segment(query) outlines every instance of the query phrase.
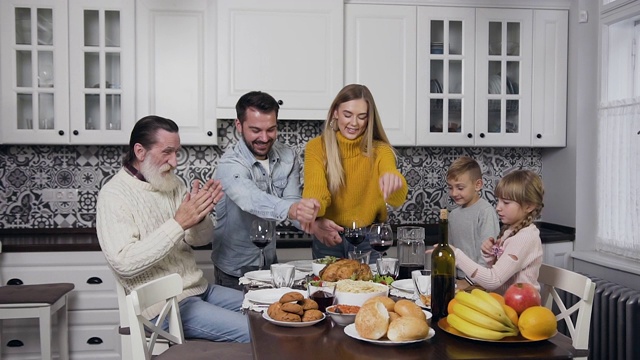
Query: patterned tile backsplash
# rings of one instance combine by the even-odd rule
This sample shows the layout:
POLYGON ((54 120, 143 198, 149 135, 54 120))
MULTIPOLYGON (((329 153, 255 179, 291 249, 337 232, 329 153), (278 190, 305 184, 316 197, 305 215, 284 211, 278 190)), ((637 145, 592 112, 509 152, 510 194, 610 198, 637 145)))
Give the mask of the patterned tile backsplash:
MULTIPOLYGON (((121 157, 125 148, 121 146, 28 146, 0 145, 0 228, 86 228, 95 227, 95 209, 99 189, 121 168, 121 157), (78 202, 48 202, 43 199, 42 190, 54 188, 78 189, 78 202)), ((409 185, 408 199, 402 208, 392 213, 390 221, 394 223, 436 223, 439 209, 443 207, 454 208, 455 204, 451 201, 447 193, 445 176, 448 166, 459 156, 466 155, 474 158, 481 164, 485 185, 481 196, 495 205, 493 189, 503 175, 516 168, 526 168, 541 173, 542 161, 540 149, 530 148, 461 148, 439 147, 397 147, 399 168, 406 178, 409 185)), ((188 183, 195 179, 207 179, 211 177, 220 157, 238 138, 231 120, 220 120, 218 124, 218 146, 184 146, 179 155, 177 173, 188 183)), ((278 140, 296 148, 302 159, 305 142, 321 133, 322 121, 278 121, 278 140)))

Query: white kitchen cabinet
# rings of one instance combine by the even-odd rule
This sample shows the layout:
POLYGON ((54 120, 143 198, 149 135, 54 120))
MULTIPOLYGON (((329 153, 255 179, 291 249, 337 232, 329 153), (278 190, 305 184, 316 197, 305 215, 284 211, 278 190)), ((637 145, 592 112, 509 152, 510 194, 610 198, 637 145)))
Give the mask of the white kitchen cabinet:
POLYGON ((2 141, 6 143, 27 144, 127 144, 133 121, 133 99, 134 93, 133 70, 133 39, 127 35, 134 30, 133 4, 125 0, 63 0, 54 2, 35 0, 15 0, 1 2, 0 69, 2 80, 2 141))
POLYGON ((232 119, 236 118, 235 105, 240 96, 250 91, 257 90, 268 92, 280 103, 279 119, 325 119, 331 102, 343 84, 343 0, 276 0, 272 1, 250 0, 218 0, 218 90, 217 117, 232 119))
MULTIPOLYGON (((0 280, 2 285, 19 282, 26 284, 64 282, 74 283, 75 287, 69 296, 68 308, 69 312, 70 359, 121 359, 120 349, 119 316, 116 288, 116 280, 101 251, 88 251, 86 252, 44 252, 0 253, 0 280)), ((5 360, 22 359, 38 359, 40 356, 38 324, 36 319, 3 320, 1 352, 5 360)), ((211 250, 196 250, 195 254, 196 262, 210 282, 214 280, 212 263, 210 259, 211 250)), ((53 353, 57 353, 57 341, 53 342, 53 353)))
POLYGON ((562 268, 568 268, 568 260, 573 249, 573 242, 566 241, 564 242, 559 242, 547 243, 543 244, 543 263, 551 265, 562 268))
POLYGON ((386 133, 391 143, 395 145, 414 145, 416 141, 416 78, 415 74, 416 64, 416 17, 415 6, 352 5, 348 4, 345 8, 345 83, 357 83, 366 85, 372 93, 386 133))
POLYGON ((467 7, 460 7, 349 4, 345 6, 346 34, 345 73, 347 81, 360 81, 371 86, 382 113, 385 130, 389 129, 392 144, 399 146, 415 145, 428 146, 566 146, 566 114, 568 11, 563 9, 544 10, 523 8, 523 2, 515 9, 473 7, 471 1, 467 7), (417 26, 414 34, 400 26, 399 15, 407 25, 412 13, 417 13, 417 26), (409 47, 413 38, 416 46, 409 47), (388 29, 381 26, 388 23, 388 29))
POLYGON ((211 145, 217 143, 216 116, 216 29, 215 0, 187 0, 183 1, 163 0, 136 0, 136 90, 136 119, 149 115, 156 115, 172 119, 179 125, 182 145, 211 145))

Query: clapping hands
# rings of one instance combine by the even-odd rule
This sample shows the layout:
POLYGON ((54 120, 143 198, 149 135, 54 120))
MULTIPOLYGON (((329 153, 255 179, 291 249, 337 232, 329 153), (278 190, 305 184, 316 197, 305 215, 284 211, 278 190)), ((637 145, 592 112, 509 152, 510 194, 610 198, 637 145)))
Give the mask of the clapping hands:
POLYGON ((191 191, 186 195, 176 212, 174 218, 181 226, 184 230, 188 229, 202 221, 213 209, 215 205, 224 195, 221 184, 219 180, 208 180, 201 188, 199 180, 194 180, 191 191))

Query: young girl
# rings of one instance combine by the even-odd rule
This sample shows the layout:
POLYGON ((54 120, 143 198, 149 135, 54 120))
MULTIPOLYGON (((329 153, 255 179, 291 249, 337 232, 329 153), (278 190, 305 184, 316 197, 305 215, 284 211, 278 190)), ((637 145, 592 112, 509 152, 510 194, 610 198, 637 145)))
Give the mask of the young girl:
MULTIPOLYGON (((402 205, 406 199, 408 191, 406 180, 397 169, 395 153, 386 136, 372 94, 365 85, 352 84, 344 87, 337 95, 330 107, 322 135, 309 141, 305 148, 303 198, 317 199, 320 204, 317 221, 312 223, 310 232, 315 236, 312 247, 313 258, 319 258, 330 255, 346 259, 349 246, 339 233, 356 221, 356 226, 368 228, 372 223, 384 221, 387 217, 385 202, 396 207, 402 205)), ((368 251, 372 248, 367 242, 357 245, 359 250, 368 251)), ((376 254, 372 254, 371 262, 376 254)))
POLYGON ((495 194, 498 199, 496 210, 503 225, 497 240, 490 238, 484 241, 481 246, 482 257, 489 267, 478 265, 459 249, 455 249, 456 265, 468 275, 474 282, 488 290, 503 294, 510 285, 519 282, 524 282, 532 284, 539 290, 540 286, 537 280, 543 256, 542 246, 538 228, 533 222, 540 214, 543 207, 543 198, 544 192, 542 180, 538 175, 531 171, 525 170, 516 170, 503 177, 495 189, 495 194))

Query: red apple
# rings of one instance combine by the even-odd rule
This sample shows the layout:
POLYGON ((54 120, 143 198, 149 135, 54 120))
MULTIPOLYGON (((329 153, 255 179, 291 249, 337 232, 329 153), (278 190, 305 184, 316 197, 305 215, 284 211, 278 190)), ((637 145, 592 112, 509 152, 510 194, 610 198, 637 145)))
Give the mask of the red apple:
POLYGON ((526 309, 533 306, 541 306, 541 297, 539 292, 532 284, 526 283, 515 283, 508 288, 504 294, 505 304, 513 308, 517 313, 519 315, 526 309))

